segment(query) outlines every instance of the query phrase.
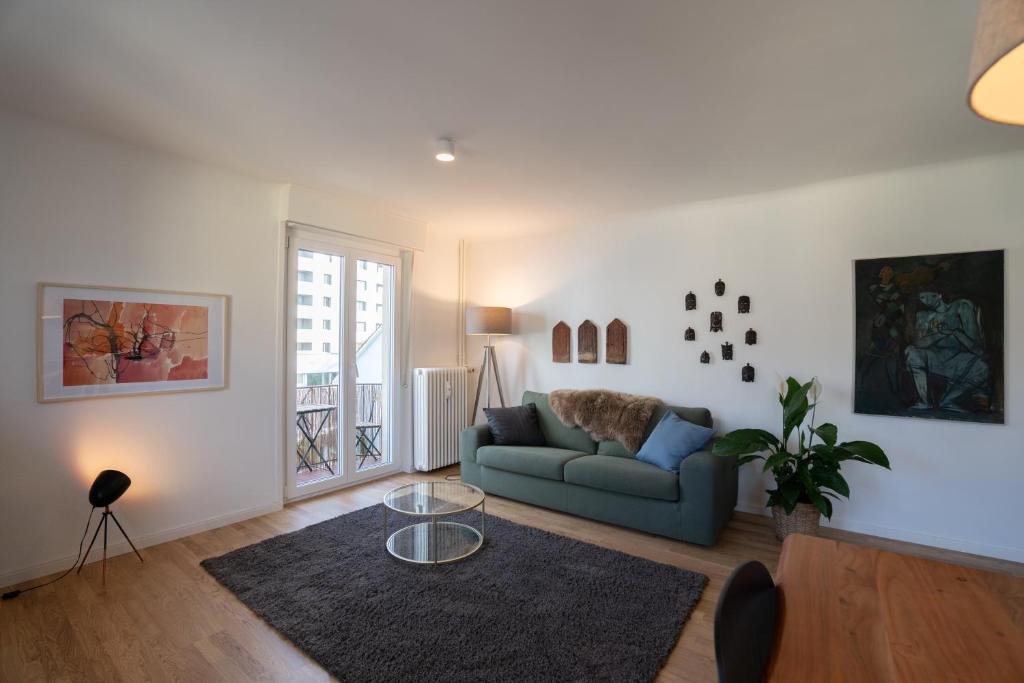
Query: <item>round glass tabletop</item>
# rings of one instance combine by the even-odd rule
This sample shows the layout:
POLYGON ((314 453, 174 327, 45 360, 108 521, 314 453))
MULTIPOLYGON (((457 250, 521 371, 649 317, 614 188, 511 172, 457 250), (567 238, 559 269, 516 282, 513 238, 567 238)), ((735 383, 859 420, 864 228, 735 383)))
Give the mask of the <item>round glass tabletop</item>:
POLYGON ((398 512, 411 515, 434 516, 448 515, 472 509, 480 505, 484 499, 484 492, 475 486, 457 481, 428 481, 405 485, 392 490, 385 494, 383 501, 387 507, 398 512))

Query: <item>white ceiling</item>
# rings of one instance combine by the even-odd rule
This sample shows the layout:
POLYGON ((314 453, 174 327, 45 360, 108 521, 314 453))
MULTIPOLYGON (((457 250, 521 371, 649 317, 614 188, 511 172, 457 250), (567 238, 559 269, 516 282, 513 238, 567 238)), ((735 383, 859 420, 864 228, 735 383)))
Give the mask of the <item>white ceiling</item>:
POLYGON ((964 106, 966 78, 976 7, 972 0, 377 0, 358 1, 304 0, 0 0, 0 104, 268 178, 352 190, 391 202, 413 216, 480 235, 542 228, 606 214, 790 186, 831 178, 1024 148, 1024 131, 981 122, 964 106), (432 160, 433 140, 441 134, 455 137, 460 158, 446 167, 432 160))

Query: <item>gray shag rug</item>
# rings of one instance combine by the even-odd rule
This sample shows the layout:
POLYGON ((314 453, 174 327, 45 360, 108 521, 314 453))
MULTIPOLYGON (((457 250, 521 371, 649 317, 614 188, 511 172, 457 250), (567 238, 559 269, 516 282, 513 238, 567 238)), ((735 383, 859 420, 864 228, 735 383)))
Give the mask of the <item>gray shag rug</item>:
MULTIPOLYGON (((483 547, 466 560, 435 566, 413 565, 391 557, 383 543, 383 506, 378 504, 203 561, 202 566, 246 605, 337 678, 348 683, 423 681, 651 681, 667 658, 708 580, 704 575, 614 551, 488 515, 483 547)), ((472 512, 448 518, 479 526, 480 515, 472 512)), ((405 515, 389 514, 390 530, 411 522, 405 515)))

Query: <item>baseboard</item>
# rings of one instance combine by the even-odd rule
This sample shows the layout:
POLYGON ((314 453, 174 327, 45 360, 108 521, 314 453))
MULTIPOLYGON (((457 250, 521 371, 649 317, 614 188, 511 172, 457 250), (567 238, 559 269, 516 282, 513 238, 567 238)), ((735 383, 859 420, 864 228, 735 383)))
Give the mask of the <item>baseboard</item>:
MULTIPOLYGON (((212 529, 218 528, 280 510, 283 505, 279 502, 262 505, 151 533, 132 537, 134 543, 140 549, 156 545, 212 529)), ((75 559, 75 555, 68 555, 60 558, 10 571, 0 576, 0 587, 6 587, 19 583, 66 570, 75 559)), ((108 557, 120 555, 131 551, 131 547, 122 537, 116 542, 111 542, 108 546, 108 557)), ((101 558, 101 550, 95 547, 90 555, 93 563, 101 558)), ((110 538, 120 537, 115 532, 110 538)))
MULTIPOLYGON (((888 527, 847 519, 843 524, 826 523, 829 527, 894 540, 901 541, 988 557, 1024 563, 1024 548, 1016 548, 980 543, 970 540, 960 539, 904 529, 888 527)), ((770 517, 770 511, 762 504, 739 502, 736 507, 738 511, 770 517)))

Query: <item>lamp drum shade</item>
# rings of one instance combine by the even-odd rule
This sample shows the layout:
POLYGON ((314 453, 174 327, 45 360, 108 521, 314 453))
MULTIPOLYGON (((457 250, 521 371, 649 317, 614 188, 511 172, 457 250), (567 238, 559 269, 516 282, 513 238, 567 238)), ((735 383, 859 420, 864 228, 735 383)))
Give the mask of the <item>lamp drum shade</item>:
POLYGON ((116 501, 129 488, 131 481, 127 475, 117 470, 103 470, 97 476, 89 490, 88 498, 90 503, 93 507, 107 507, 116 501))
POLYGON ((980 0, 977 28, 970 70, 968 101, 970 108, 981 117, 1000 123, 1024 126, 1024 0, 980 0))
POLYGON ((506 307, 472 307, 466 311, 466 335, 506 335, 511 334, 511 309, 506 307))

